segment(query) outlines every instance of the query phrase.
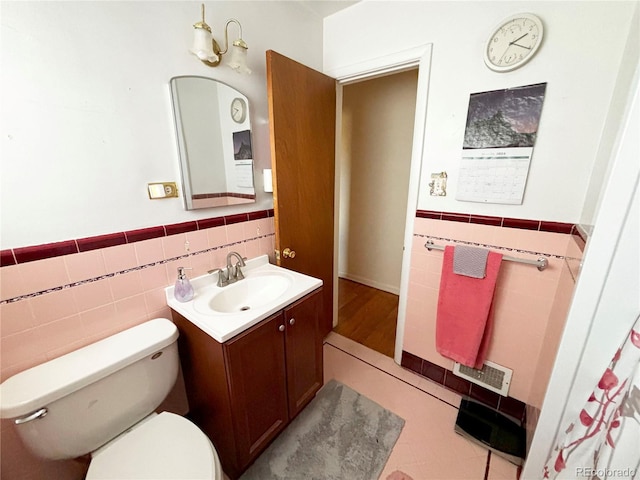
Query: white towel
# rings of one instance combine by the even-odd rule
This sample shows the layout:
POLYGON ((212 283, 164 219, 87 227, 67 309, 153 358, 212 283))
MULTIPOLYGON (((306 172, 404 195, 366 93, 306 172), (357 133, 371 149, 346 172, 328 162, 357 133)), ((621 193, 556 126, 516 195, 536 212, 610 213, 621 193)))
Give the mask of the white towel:
POLYGON ((465 246, 456 246, 454 249, 454 253, 453 270, 455 274, 481 279, 485 278, 487 261, 489 250, 481 248, 465 246))

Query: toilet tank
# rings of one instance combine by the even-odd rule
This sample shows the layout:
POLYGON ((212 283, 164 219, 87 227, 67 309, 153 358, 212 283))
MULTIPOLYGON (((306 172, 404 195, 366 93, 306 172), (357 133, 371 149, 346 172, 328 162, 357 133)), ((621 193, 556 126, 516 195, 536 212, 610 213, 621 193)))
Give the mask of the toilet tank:
POLYGON ((177 344, 178 330, 172 322, 166 319, 154 319, 13 376, 0 385, 0 418, 14 419, 15 426, 24 443, 38 456, 49 459, 74 458, 91 452, 126 430, 156 409, 171 390, 176 380, 179 366, 177 344))

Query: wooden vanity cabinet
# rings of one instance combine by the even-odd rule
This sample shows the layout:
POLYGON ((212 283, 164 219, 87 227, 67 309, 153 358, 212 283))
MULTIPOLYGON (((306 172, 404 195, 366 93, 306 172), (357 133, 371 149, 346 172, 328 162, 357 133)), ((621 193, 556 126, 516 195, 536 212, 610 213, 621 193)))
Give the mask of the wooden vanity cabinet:
POLYGON ((180 355, 190 409, 189 417, 209 436, 218 451, 225 473, 234 479, 240 476, 252 462, 316 394, 323 382, 321 321, 322 301, 321 288, 317 290, 222 344, 215 340, 177 312, 172 311, 173 318, 180 331, 179 344, 180 355))

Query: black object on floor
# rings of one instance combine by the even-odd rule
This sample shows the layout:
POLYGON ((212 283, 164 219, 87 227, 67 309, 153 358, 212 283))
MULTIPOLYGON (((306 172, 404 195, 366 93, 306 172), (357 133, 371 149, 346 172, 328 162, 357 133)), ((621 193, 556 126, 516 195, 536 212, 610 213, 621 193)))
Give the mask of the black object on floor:
POLYGON ((494 409, 467 398, 463 398, 459 410, 454 430, 459 434, 487 448, 496 454, 505 458, 516 465, 522 465, 526 452, 526 434, 525 429, 520 422, 515 421, 494 409))

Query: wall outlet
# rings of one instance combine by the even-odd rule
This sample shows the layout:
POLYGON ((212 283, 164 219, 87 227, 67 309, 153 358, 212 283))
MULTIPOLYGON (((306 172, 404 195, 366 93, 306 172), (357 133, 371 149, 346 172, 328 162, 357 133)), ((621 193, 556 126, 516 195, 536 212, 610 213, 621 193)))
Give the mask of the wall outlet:
POLYGON ((148 193, 150 199, 156 199, 178 197, 178 191, 177 186, 175 182, 164 182, 160 183, 148 183, 148 193))

